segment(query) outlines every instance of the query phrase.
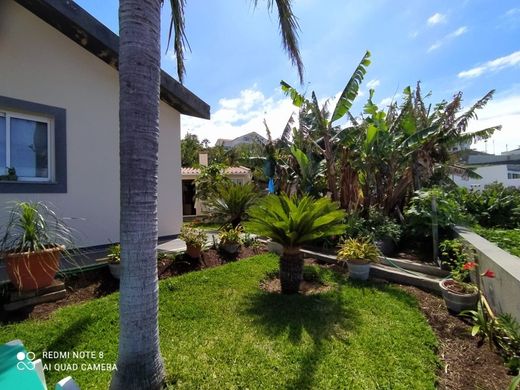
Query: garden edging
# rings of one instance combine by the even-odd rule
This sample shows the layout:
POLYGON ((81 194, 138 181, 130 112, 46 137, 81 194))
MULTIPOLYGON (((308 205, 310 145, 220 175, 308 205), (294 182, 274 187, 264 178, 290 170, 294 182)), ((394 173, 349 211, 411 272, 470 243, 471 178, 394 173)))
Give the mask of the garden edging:
POLYGON ((509 253, 465 227, 457 226, 455 230, 459 237, 476 250, 479 262, 482 270, 491 269, 495 274, 495 278, 483 278, 482 283, 483 290, 488 301, 492 309, 498 314, 509 313, 520 322, 520 300, 518 296, 520 292, 520 258, 509 253))

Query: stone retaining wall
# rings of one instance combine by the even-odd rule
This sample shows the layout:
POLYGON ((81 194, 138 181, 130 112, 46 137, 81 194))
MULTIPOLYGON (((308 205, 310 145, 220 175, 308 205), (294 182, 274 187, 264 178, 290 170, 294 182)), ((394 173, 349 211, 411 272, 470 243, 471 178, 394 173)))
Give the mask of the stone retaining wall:
POLYGON ((497 314, 508 313, 512 314, 520 323, 520 258, 507 252, 465 227, 457 227, 455 230, 458 235, 472 247, 477 251, 478 259, 482 270, 491 269, 495 274, 495 278, 483 278, 483 289, 486 297, 491 307, 497 314))

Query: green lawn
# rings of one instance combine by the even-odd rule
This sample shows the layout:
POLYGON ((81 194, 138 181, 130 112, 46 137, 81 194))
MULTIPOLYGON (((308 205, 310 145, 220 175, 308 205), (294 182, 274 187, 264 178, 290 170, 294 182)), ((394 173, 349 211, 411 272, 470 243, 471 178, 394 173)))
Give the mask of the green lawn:
POLYGON ((490 241, 494 243, 501 248, 514 255, 520 257, 520 229, 512 229, 490 228, 484 228, 478 225, 473 227, 473 230, 478 234, 490 241))
MULTIPOLYGON (((260 255, 247 260, 162 281, 160 311, 161 347, 171 388, 206 389, 421 389, 435 389, 437 364, 435 336, 418 308, 416 300, 395 287, 352 283, 333 273, 316 268, 307 270, 335 287, 328 292, 309 296, 284 296, 266 293, 258 288, 260 280, 277 269, 277 259, 272 255, 260 255)), ((118 323, 117 305, 118 293, 85 304, 63 308, 47 321, 31 321, 3 327, 0 331, 0 343, 19 337, 30 350, 41 356, 43 350, 104 352, 103 358, 95 360, 60 359, 46 362, 51 363, 112 363, 116 361, 118 323)), ((72 374, 83 390, 107 388, 110 372, 65 371, 45 373, 52 386, 60 378, 72 374)))

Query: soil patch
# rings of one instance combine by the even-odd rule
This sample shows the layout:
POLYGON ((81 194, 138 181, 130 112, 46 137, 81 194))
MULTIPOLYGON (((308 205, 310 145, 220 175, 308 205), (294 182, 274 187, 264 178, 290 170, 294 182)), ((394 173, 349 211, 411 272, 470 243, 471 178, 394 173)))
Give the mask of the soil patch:
MULTIPOLYGON (((4 311, 2 307, 7 297, 0 295, 0 324, 5 324, 19 322, 29 319, 46 319, 58 308, 99 298, 119 290, 119 281, 111 276, 108 266, 88 271, 81 271, 73 275, 68 275, 60 278, 64 281, 67 292, 66 297, 58 301, 45 303, 11 312, 4 311)), ((202 269, 215 267, 231 261, 236 261, 266 252, 265 246, 255 249, 242 247, 237 254, 231 255, 212 249, 207 250, 202 253, 201 259, 192 259, 183 254, 175 256, 171 255, 160 255, 158 261, 158 271, 159 279, 163 279, 202 269)))
MULTIPOLYGON (((333 287, 321 283, 317 281, 311 281, 303 280, 300 284, 300 289, 299 293, 305 295, 309 295, 316 294, 328 291, 333 287)), ((281 293, 281 288, 280 279, 277 277, 272 277, 261 282, 260 287, 263 290, 270 293, 281 293)))
POLYGON ((488 343, 481 343, 478 338, 471 336, 470 332, 471 326, 459 317, 449 313, 442 299, 412 286, 400 286, 406 291, 416 297, 425 316, 436 334, 439 341, 439 348, 438 355, 443 365, 438 374, 439 378, 438 389, 475 389, 502 390, 508 388, 513 377, 509 375, 501 357, 491 349, 488 343))

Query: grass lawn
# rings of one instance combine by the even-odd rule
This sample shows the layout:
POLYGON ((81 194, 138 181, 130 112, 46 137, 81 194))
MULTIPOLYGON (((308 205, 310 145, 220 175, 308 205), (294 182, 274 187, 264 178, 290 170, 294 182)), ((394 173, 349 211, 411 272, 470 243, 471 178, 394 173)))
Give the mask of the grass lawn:
POLYGON ((501 248, 514 255, 520 257, 520 229, 512 229, 490 228, 485 228, 477 225, 472 228, 478 234, 490 241, 494 243, 501 248))
MULTIPOLYGON (((170 386, 174 388, 205 389, 346 389, 434 389, 438 365, 435 336, 417 306, 415 299, 395 287, 350 282, 337 274, 316 267, 306 270, 335 287, 321 294, 302 296, 283 296, 259 290, 259 282, 277 269, 277 259, 272 255, 260 255, 249 259, 161 281, 160 323, 161 346, 170 386)), ((29 321, 0 328, 0 343, 16 338, 22 339, 29 350, 41 356, 42 351, 88 351, 103 352, 103 358, 46 360, 45 363, 115 363, 117 351, 118 315, 116 294, 80 305, 61 308, 47 321, 29 321)), ((72 374, 83 390, 107 388, 111 372, 71 371, 58 372, 54 370, 46 372, 48 383, 53 385, 61 378, 72 374)))

